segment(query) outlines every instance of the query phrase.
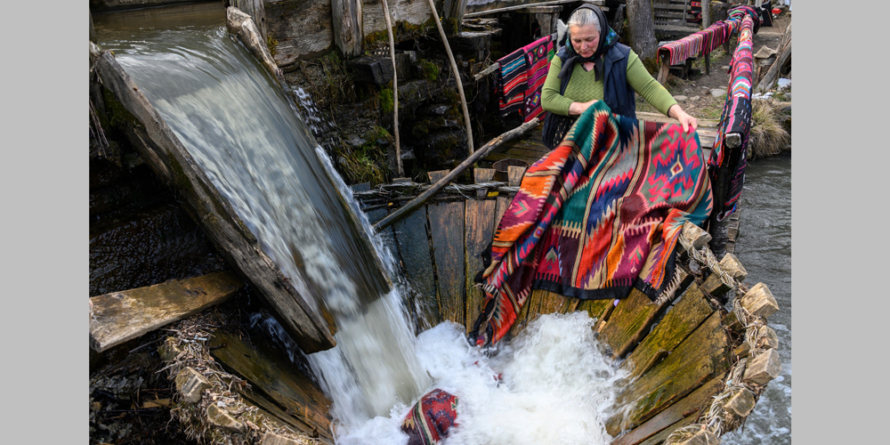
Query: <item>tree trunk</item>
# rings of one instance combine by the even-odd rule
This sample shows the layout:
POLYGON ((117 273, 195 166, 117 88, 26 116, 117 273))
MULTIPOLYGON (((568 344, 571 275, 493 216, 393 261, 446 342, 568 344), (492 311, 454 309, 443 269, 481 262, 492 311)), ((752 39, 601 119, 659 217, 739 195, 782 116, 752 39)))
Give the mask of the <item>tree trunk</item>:
POLYGON ((364 35, 363 23, 362 4, 362 0, 332 0, 332 6, 333 34, 335 43, 341 51, 345 57, 353 57, 361 55, 364 35))
POLYGON ((627 9, 628 27, 628 34, 631 48, 635 51, 647 67, 656 67, 656 54, 657 44, 654 33, 654 15, 651 0, 626 0, 627 9))

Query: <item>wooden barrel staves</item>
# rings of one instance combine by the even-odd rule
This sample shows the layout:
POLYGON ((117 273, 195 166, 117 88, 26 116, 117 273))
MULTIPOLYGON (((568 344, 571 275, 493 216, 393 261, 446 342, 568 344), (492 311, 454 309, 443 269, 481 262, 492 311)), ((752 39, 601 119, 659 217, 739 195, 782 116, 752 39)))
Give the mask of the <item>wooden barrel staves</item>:
MULTIPOLYGON (((672 301, 653 301, 636 290, 616 306, 606 300, 582 301, 546 291, 533 291, 509 334, 515 336, 540 314, 585 311, 598 321, 594 325, 601 348, 630 373, 625 386, 620 390, 605 426, 615 445, 717 443, 721 435, 738 427, 751 412, 764 387, 781 372, 777 337, 766 321, 779 307, 764 283, 749 287, 742 283, 748 274, 739 260, 730 252, 718 261, 707 247, 711 235, 689 222, 685 225, 678 246, 678 288, 672 301), (723 304, 731 295, 733 311, 724 310, 723 304)), ((491 169, 476 169, 473 174, 477 188, 467 186, 447 188, 397 224, 393 237, 407 277, 426 311, 419 319, 433 315, 418 331, 447 319, 464 325, 468 332, 481 311, 482 291, 474 287, 474 278, 481 269, 481 252, 490 242, 495 228, 525 170, 511 166, 508 184, 487 181, 495 174, 491 169), (435 283, 421 280, 435 270, 435 283)), ((356 195, 360 202, 389 197, 394 208, 414 195, 393 197, 391 190, 377 195, 372 191, 356 195)), ((447 172, 430 173, 432 183, 447 172)))

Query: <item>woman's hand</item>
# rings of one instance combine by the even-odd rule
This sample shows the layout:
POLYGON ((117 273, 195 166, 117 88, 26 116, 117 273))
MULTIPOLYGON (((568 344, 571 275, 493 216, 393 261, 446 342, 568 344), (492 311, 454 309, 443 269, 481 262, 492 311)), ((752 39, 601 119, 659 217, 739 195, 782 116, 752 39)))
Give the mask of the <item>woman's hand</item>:
POLYGON ((685 112, 678 104, 674 104, 668 111, 669 116, 678 120, 682 126, 684 132, 688 132, 690 127, 691 127, 694 132, 697 128, 697 120, 693 117, 685 112))
POLYGON ((582 114, 592 105, 598 101, 596 100, 590 100, 592 101, 582 103, 578 102, 574 102, 570 105, 569 110, 569 116, 577 116, 582 114))

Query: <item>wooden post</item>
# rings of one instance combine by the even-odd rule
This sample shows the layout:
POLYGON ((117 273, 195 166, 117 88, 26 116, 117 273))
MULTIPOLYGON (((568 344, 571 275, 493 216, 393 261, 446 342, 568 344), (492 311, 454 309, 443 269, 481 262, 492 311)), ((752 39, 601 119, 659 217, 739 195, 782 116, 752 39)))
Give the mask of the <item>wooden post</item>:
MULTIPOLYGON (((707 29, 710 25, 710 0, 701 0, 702 16, 702 30, 707 29)), ((706 75, 710 75, 710 54, 705 54, 705 69, 706 75)))
POLYGON ((448 173, 445 177, 438 181, 431 187, 396 211, 392 213, 374 225, 374 230, 379 231, 404 217, 408 214, 422 205, 432 196, 443 188, 467 168, 486 156, 496 147, 525 133, 539 123, 539 118, 535 118, 530 121, 493 139, 470 156, 459 165, 448 173))
POLYGON ((792 34, 791 24, 789 24, 784 34, 781 42, 779 46, 779 54, 776 60, 764 76, 763 78, 757 86, 757 90, 765 91, 769 90, 778 77, 780 69, 791 55, 791 46, 792 34))
POLYGON ((781 360, 778 353, 775 349, 771 349, 766 352, 758 356, 751 360, 746 369, 744 375, 743 380, 760 386, 764 386, 772 380, 779 376, 781 372, 781 360))
POLYGON ((263 0, 231 0, 231 6, 235 7, 249 15, 253 19, 254 23, 258 30, 261 40, 265 43, 267 36, 267 29, 265 17, 264 2, 263 0))
MULTIPOLYGON (((726 253, 719 263, 720 268, 726 272, 737 281, 744 281, 747 275, 747 271, 735 255, 730 253, 726 253)), ((724 283, 718 274, 713 273, 701 284, 701 289, 707 294, 713 297, 721 297, 727 293, 732 288, 724 283)))
POLYGON ((763 283, 759 283, 754 286, 741 298, 740 303, 746 310, 752 314, 766 318, 777 312, 779 308, 775 299, 767 286, 763 283))
POLYGON ((468 0, 444 0, 444 7, 443 14, 446 19, 455 19, 457 27, 456 26, 455 33, 459 33, 461 28, 468 0))
MULTIPOLYGON (((345 57, 353 57, 361 55, 364 37, 363 26, 362 0, 332 0, 331 6, 333 23, 333 35, 335 43, 345 57)), ((390 29, 388 12, 384 11, 388 27, 390 29)), ((386 9, 385 1, 384 3, 384 9, 386 9)))
POLYGON ((732 394, 724 406, 724 410, 738 418, 743 418, 748 416, 754 409, 756 402, 754 395, 751 391, 745 388, 742 388, 732 394))
POLYGON ((669 54, 663 54, 661 58, 661 64, 660 69, 658 73, 657 80, 660 84, 665 85, 667 81, 669 76, 670 64, 670 58, 669 54))

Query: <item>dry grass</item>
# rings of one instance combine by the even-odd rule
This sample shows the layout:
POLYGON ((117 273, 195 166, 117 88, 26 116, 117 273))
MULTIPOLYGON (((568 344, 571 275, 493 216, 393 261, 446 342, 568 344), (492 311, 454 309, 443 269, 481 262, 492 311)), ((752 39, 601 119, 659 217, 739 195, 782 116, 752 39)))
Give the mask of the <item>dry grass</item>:
POLYGON ((774 156, 783 151, 790 142, 790 135, 784 128, 782 124, 784 117, 773 100, 754 100, 752 106, 752 124, 749 136, 749 157, 754 158, 774 156))

